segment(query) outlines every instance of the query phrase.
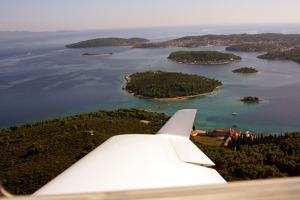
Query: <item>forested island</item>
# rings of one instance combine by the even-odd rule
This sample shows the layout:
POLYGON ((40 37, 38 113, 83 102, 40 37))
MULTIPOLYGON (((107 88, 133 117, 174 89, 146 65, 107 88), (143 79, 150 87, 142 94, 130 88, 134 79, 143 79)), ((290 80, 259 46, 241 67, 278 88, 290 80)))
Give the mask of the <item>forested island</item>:
POLYGON ((232 71, 232 72, 237 73, 245 73, 246 74, 251 73, 255 73, 260 72, 256 69, 251 67, 241 67, 243 68, 239 68, 232 71))
MULTIPOLYGON (((121 109, 113 111, 100 111, 81 114, 19 125, 15 125, 10 127, 0 129, 0 153, 1 157, 0 168, 0 179, 6 189, 14 194, 30 194, 34 192, 105 141, 112 136, 120 134, 155 134, 165 123, 171 117, 162 113, 157 113, 136 109, 121 109), (142 123, 142 120, 146 120, 151 123, 142 123)), ((279 135, 257 136, 253 138, 245 137, 238 137, 230 143, 226 147, 205 145, 191 138, 194 143, 216 164, 216 169, 227 181, 290 176, 300 176, 300 132, 279 135)))
POLYGON ((259 56, 256 58, 264 59, 287 60, 291 60, 300 64, 300 48, 296 48, 288 51, 270 52, 259 56))
POLYGON ((202 76, 186 74, 173 72, 151 71, 145 72, 138 72, 126 77, 126 83, 122 89, 133 95, 139 97, 153 99, 160 99, 164 98, 169 99, 183 99, 202 95, 213 92, 216 88, 222 85, 220 81, 202 76))
POLYGON ((188 64, 223 64, 230 63, 236 61, 240 61, 242 58, 233 54, 229 53, 223 53, 216 51, 175 51, 177 52, 172 52, 167 58, 171 61, 188 64))
POLYGON ((233 46, 234 48, 232 49, 238 49, 244 51, 269 51, 286 51, 300 46, 300 34, 289 34, 267 33, 261 34, 242 34, 220 35, 214 35, 188 36, 162 42, 153 42, 138 44, 133 47, 140 48, 151 48, 174 47, 189 47, 210 46, 233 46), (233 45, 238 45, 234 47, 233 45))
POLYGON ((260 100, 259 97, 256 97, 248 96, 243 98, 240 100, 246 103, 259 103, 260 100))
POLYGON ((128 38, 130 39, 120 38, 111 37, 109 38, 100 38, 83 41, 80 42, 67 45, 65 46, 68 48, 89 48, 93 47, 110 46, 133 46, 146 42, 150 41, 149 40, 144 38, 128 38))

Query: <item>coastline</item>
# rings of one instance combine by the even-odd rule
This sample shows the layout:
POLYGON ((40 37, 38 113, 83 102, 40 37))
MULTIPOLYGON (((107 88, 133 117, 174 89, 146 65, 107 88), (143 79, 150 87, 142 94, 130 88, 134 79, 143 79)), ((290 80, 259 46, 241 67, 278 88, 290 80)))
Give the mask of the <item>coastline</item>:
POLYGON ((126 87, 127 85, 130 81, 131 80, 130 75, 127 75, 123 78, 127 81, 125 82, 127 83, 123 84, 122 89, 125 93, 131 96, 134 96, 140 98, 155 100, 164 101, 179 101, 194 98, 202 96, 209 95, 215 92, 217 92, 215 91, 221 87, 222 86, 218 86, 211 92, 199 94, 186 96, 182 96, 169 98, 150 98, 138 95, 134 95, 136 94, 130 92, 126 90, 126 87))
POLYGON ((131 80, 130 75, 127 75, 123 78, 126 80, 125 84, 122 85, 122 90, 127 94, 133 96, 135 96, 134 93, 130 93, 130 92, 126 90, 126 87, 127 85, 130 81, 131 80))
POLYGON ((167 59, 168 61, 181 64, 186 64, 201 65, 216 65, 229 64, 233 62, 240 62, 242 59, 237 60, 233 60, 221 62, 179 62, 175 60, 169 59, 167 59))

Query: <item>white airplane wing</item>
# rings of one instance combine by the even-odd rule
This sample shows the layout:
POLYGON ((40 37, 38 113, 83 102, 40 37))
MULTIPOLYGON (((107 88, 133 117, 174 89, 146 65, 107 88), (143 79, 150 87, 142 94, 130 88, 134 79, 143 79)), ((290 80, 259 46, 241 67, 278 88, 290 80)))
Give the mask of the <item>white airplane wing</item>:
POLYGON ((191 131, 196 113, 196 110, 188 109, 186 110, 181 110, 174 114, 170 120, 160 129, 156 135, 145 135, 141 134, 123 135, 114 136, 105 142, 37 191, 32 195, 54 195, 63 194, 86 193, 135 190, 140 189, 152 189, 202 185, 227 183, 214 169, 205 167, 215 165, 212 161, 188 139, 191 131))

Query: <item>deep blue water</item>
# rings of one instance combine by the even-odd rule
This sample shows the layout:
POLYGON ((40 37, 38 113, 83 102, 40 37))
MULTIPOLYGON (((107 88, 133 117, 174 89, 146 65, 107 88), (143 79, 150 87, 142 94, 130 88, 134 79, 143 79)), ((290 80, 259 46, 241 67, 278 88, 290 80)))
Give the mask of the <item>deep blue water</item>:
MULTIPOLYGON (((198 109, 197 117, 195 123, 197 128, 206 130, 218 127, 230 127, 234 124, 238 124, 238 129, 244 131, 249 130, 256 133, 278 133, 288 131, 300 131, 300 125, 298 117, 300 112, 300 65, 291 61, 273 61, 256 59, 257 53, 235 52, 244 59, 240 62, 222 65, 193 65, 179 64, 167 61, 167 56, 174 50, 186 50, 184 48, 144 49, 133 49, 129 47, 106 47, 86 49, 68 49, 63 46, 73 42, 100 37, 143 37, 158 41, 190 35, 198 35, 212 33, 222 34, 237 33, 254 33, 267 32, 300 33, 299 26, 292 25, 280 26, 254 26, 236 27, 181 27, 119 30, 89 31, 42 33, 0 32, 0 127, 83 112, 104 109, 130 108, 134 107, 172 114, 179 109, 188 108, 194 108, 198 109), (183 101, 168 101, 146 100, 127 95, 121 90, 121 86, 125 83, 124 76, 139 71, 146 71, 149 70, 158 70, 179 72, 202 75, 220 80, 224 85, 213 94, 183 101), (246 75, 237 74, 230 72, 237 67, 254 67, 260 71, 256 74, 246 75), (249 95, 258 96, 263 100, 261 103, 253 105, 244 104, 238 100, 249 95), (82 52, 97 53, 106 53, 113 52, 113 56, 105 56, 85 57, 79 56, 82 52), (237 117, 231 116, 232 112, 238 113, 237 117)), ((187 50, 216 50, 225 52, 225 47, 202 47, 187 50)))

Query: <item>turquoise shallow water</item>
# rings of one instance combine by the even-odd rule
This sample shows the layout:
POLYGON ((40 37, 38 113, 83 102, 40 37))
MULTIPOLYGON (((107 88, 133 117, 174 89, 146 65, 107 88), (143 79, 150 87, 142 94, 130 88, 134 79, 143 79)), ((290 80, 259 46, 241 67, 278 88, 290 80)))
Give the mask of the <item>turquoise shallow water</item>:
MULTIPOLYGON (((121 108, 139 108, 172 114, 180 109, 193 108, 198 110, 195 124, 197 128, 206 130, 221 127, 230 127, 234 124, 238 125, 238 129, 244 131, 249 130, 256 133, 278 133, 288 131, 300 131, 300 124, 298 119, 300 96, 300 65, 290 61, 278 61, 260 60, 256 58, 258 53, 235 52, 244 59, 240 62, 222 65, 189 65, 170 62, 166 59, 170 52, 177 50, 185 50, 185 48, 141 49, 133 49, 129 47, 107 47, 87 49, 66 49, 63 45, 72 41, 95 38, 96 32, 78 34, 70 33, 51 35, 44 34, 29 36, 24 40, 15 36, 2 37, 0 52, 0 127, 59 116, 103 109, 111 110, 121 108), (126 94, 121 88, 125 81, 123 76, 139 71, 146 71, 149 70, 158 70, 179 72, 202 75, 220 80, 224 85, 213 94, 201 97, 180 101, 164 101, 140 99, 126 94), (244 75, 230 72, 237 67, 254 67, 260 71, 258 74, 244 75), (263 101, 258 104, 250 105, 242 103, 239 99, 251 95, 260 97, 263 101), (105 53, 114 52, 112 56, 83 57, 78 55, 84 52, 95 53, 105 53), (233 111, 239 114, 236 116, 232 116, 233 111)), ((225 52, 225 47, 201 47, 187 50, 216 50, 225 52)), ((115 32, 100 33, 110 35, 115 32)))

